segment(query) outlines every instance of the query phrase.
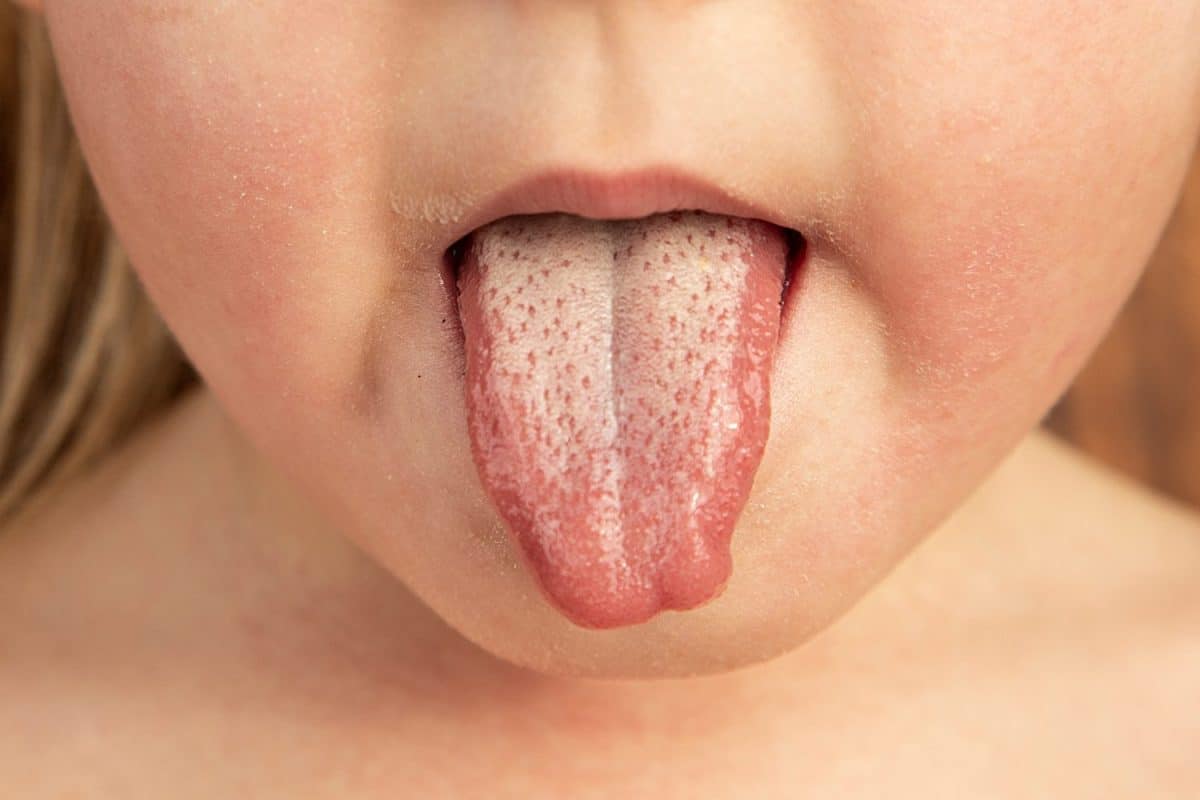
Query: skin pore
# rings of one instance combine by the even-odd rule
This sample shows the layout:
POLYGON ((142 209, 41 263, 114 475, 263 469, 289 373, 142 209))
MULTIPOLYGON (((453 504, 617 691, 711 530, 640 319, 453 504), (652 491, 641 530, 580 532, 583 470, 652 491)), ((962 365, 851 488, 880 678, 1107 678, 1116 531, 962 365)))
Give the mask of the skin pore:
POLYGON ((579 791, 769 796, 802 785, 820 795, 980 788, 979 795, 1106 792, 1129 797, 1196 783, 1186 758, 1195 748, 1197 578, 1200 554, 1194 518, 1028 432, 1074 374, 1127 294, 1169 213, 1200 128, 1200 3, 1015 2, 975 9, 960 3, 484 2, 111 0, 86 4, 50 0, 44 11, 80 138, 105 204, 144 284, 208 385, 85 481, 16 521, 0 543, 0 608, 6 609, 0 728, 32 732, 0 750, 0 771, 44 794, 70 789, 68 763, 120 790, 385 795, 403 787, 451 797, 502 785, 529 797, 579 791), (478 204, 513 181, 566 163, 608 173, 667 165, 699 175, 805 234, 813 252, 775 370, 771 440, 734 545, 734 578, 716 602, 632 628, 597 633, 573 626, 544 603, 499 530, 468 457, 453 327, 438 276, 443 250, 471 228, 478 204))

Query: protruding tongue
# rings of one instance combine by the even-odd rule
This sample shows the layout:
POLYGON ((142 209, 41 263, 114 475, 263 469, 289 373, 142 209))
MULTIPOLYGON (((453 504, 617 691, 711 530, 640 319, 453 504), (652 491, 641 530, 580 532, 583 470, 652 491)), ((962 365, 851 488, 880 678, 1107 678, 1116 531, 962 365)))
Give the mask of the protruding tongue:
POLYGON ((693 212, 675 212, 634 220, 600 221, 560 214, 504 218, 474 233, 459 277, 459 301, 466 346, 466 397, 473 454, 482 482, 553 603, 578 625, 609 627, 643 622, 664 608, 688 609, 720 593, 731 571, 730 538, 749 491, 768 435, 770 374, 778 333, 787 248, 782 230, 765 222, 693 212))

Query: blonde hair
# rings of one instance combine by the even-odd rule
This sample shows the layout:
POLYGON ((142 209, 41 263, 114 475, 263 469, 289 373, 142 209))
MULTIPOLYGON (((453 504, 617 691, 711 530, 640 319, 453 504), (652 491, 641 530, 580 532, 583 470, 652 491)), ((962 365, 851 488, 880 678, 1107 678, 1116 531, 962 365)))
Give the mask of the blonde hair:
MULTIPOLYGON (((0 241, 11 255, 0 271, 0 521, 93 463, 151 416, 165 408, 197 378, 143 292, 103 211, 74 135, 40 14, 18 11, 0 0, 0 145, 0 241)), ((1200 502, 1200 404, 1194 403, 1200 384, 1195 366, 1200 356, 1200 262, 1200 160, 1196 160, 1179 208, 1141 284, 1108 340, 1048 420, 1051 428, 1158 487, 1200 502)))
POLYGON ((0 6, 0 97, 4 187, 0 195, 3 210, 0 237, 11 255, 0 276, 0 501, 0 520, 10 516, 34 496, 55 486, 85 468, 194 381, 196 377, 143 292, 104 213, 74 135, 40 15, 16 10, 6 3, 0 6))

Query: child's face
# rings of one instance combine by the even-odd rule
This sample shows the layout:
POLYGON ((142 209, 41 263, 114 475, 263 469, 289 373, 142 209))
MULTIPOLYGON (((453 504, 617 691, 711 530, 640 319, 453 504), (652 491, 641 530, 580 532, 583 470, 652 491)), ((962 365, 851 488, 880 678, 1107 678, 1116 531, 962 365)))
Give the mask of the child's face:
POLYGON ((1095 344, 1139 273, 1171 208, 1200 123, 1200 2, 1030 0, 984 3, 939 0, 680 2, 313 0, 45 0, 55 50, 85 151, 116 227, 155 302, 211 388, 261 451, 292 474, 345 532, 465 635, 505 658, 562 673, 657 674, 714 670, 789 650, 831 621, 952 510, 1047 409, 1095 344), (808 262, 787 310, 774 373, 770 440, 733 541, 734 573, 721 598, 692 612, 662 614, 646 625, 601 632, 576 627, 543 602, 481 489, 468 444, 456 310, 442 272, 444 250, 480 222, 482 204, 513 183, 560 165, 602 172, 664 167, 709 181, 808 237, 808 262))

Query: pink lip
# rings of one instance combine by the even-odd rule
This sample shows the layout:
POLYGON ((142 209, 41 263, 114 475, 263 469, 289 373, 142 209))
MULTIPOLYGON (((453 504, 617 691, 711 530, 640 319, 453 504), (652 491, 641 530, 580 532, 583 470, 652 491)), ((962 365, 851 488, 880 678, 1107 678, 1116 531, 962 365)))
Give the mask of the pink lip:
POLYGON ((449 244, 485 224, 510 215, 563 212, 596 219, 625 219, 642 217, 663 211, 697 209, 717 214, 760 219, 783 228, 791 227, 788 221, 766 209, 736 196, 733 192, 683 171, 669 167, 650 167, 619 172, 603 173, 564 167, 534 174, 501 189, 480 203, 458 223, 449 244))
MULTIPOLYGON (((740 198, 727 189, 682 170, 665 165, 616 172, 602 173, 579 168, 562 167, 535 173, 500 189, 478 204, 458 222, 443 246, 444 252, 469 233, 491 222, 508 216, 560 212, 596 219, 633 219, 665 211, 698 209, 715 214, 758 219, 793 232, 792 222, 766 208, 740 198)), ((805 239, 794 242, 789 258, 784 299, 795 291, 794 281, 808 248, 805 239)), ((454 286, 454 268, 447 262, 443 267, 446 286, 454 286)))

